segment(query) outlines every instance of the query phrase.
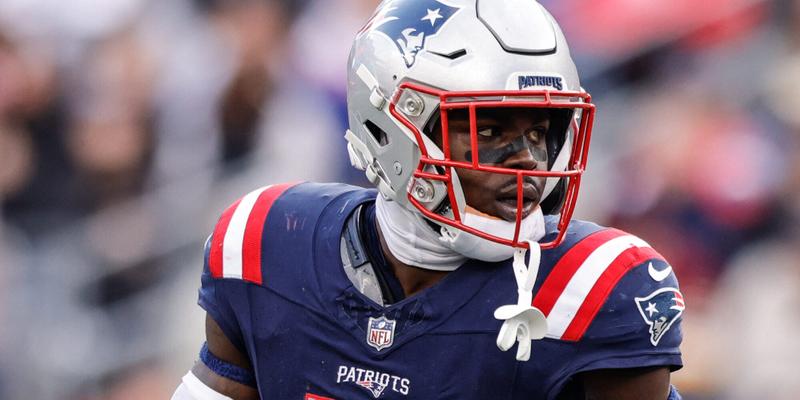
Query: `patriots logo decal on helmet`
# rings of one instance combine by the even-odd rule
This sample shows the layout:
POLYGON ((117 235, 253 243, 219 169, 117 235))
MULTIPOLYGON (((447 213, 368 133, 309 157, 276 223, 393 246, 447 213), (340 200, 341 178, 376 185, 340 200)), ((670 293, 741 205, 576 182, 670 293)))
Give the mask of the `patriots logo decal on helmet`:
POLYGON ((417 54, 425 47, 426 39, 430 36, 437 34, 444 25, 459 9, 445 4, 437 0, 393 0, 385 3, 368 23, 362 31, 374 30, 382 33, 392 40, 402 55, 407 67, 413 66, 416 60, 417 54))
POLYGON ((683 297, 679 290, 674 288, 662 288, 643 298, 635 298, 638 309, 645 321, 650 327, 649 331, 651 335, 650 340, 653 346, 656 346, 660 340, 682 314, 685 308, 683 297))

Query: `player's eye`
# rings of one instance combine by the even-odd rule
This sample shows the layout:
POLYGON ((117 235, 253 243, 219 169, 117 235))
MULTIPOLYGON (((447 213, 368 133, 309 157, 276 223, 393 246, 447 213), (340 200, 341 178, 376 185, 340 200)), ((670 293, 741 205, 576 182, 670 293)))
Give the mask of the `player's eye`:
POLYGON ((497 136, 496 131, 496 129, 492 127, 488 127, 486 128, 479 128, 478 133, 478 135, 486 138, 490 138, 496 136, 497 136))
POLYGON ((540 141, 544 140, 547 131, 546 127, 540 126, 536 127, 535 127, 528 132, 528 139, 533 142, 536 143, 540 142, 540 141))

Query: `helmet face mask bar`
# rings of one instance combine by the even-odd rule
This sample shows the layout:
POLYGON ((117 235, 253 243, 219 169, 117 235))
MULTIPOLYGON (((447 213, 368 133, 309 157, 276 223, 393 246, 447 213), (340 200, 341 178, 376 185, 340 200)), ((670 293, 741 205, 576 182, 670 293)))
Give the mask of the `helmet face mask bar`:
MULTIPOLYGON (((419 163, 408 186, 407 197, 410 204, 429 220, 467 232, 481 238, 517 248, 529 248, 528 244, 519 238, 524 212, 523 182, 532 178, 544 179, 547 183, 536 207, 540 206, 550 196, 560 197, 552 209, 559 210, 558 235, 551 241, 539 244, 545 249, 557 246, 562 240, 575 208, 582 175, 585 170, 595 110, 589 94, 581 91, 535 90, 447 91, 412 82, 404 82, 399 85, 389 105, 389 114, 411 132, 420 152, 419 163), (478 133, 478 116, 481 111, 514 108, 544 110, 566 110, 570 120, 558 131, 547 131, 548 164, 546 170, 503 167, 491 162, 491 157, 481 158, 481 151, 487 152, 492 150, 480 145, 478 133), (516 206, 513 237, 499 237, 465 224, 463 214, 467 209, 456 169, 508 176, 516 180, 516 206), (441 149, 431 149, 430 137, 408 118, 414 115, 415 100, 423 96, 438 98, 441 132, 441 149), (470 157, 465 161, 455 161, 451 150, 451 111, 468 114, 470 157), (431 201, 432 187, 442 188, 444 184, 447 193, 440 201, 431 201), (554 150, 553 134, 556 138, 562 148, 554 150), (568 156, 566 163, 560 158, 568 156)), ((556 213, 547 209, 545 213, 556 213)))

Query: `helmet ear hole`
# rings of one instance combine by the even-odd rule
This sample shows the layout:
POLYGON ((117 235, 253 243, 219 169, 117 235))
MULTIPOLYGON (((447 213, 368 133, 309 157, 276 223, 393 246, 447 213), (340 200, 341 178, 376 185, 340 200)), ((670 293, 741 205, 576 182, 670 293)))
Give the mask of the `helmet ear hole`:
POLYGON ((364 128, 368 131, 375 140, 378 145, 382 147, 387 146, 389 142, 388 134, 374 123, 370 120, 367 120, 364 124, 364 128))

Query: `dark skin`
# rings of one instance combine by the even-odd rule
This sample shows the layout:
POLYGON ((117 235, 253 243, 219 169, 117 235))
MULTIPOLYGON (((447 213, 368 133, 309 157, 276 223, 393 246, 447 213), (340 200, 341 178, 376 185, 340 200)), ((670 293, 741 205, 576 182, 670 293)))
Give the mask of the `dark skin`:
MULTIPOLYGON (((509 109, 500 109, 490 112, 478 114, 479 150, 479 159, 483 165, 529 170, 546 170, 548 165, 544 138, 550 126, 549 114, 543 110, 509 109), (514 150, 514 154, 509 154, 509 149, 514 150)), ((600 370, 584 372, 575 377, 575 384, 581 387, 587 400, 664 400, 668 397, 670 385, 670 370, 664 367, 610 370, 600 370)), ((462 169, 456 169, 463 188, 467 203, 480 213, 511 221, 516 217, 516 177, 462 169)), ((403 264, 390 252, 378 228, 383 253, 402 286, 406 296, 412 296, 434 285, 446 276, 448 272, 432 271, 403 264)), ((450 112, 449 138, 452 160, 471 162, 473 154, 470 144, 470 124, 466 113, 450 112)), ((248 358, 233 346, 213 319, 207 316, 206 333, 209 350, 219 358, 246 369, 251 368, 248 358)), ((215 390, 235 400, 255 400, 259 398, 256 390, 216 375, 199 361, 192 370, 199 379, 215 390)), ((525 181, 524 192, 523 218, 532 212, 538 204, 544 184, 544 178, 530 178, 525 181)), ((442 147, 442 131, 439 125, 432 134, 435 142, 442 147)))

